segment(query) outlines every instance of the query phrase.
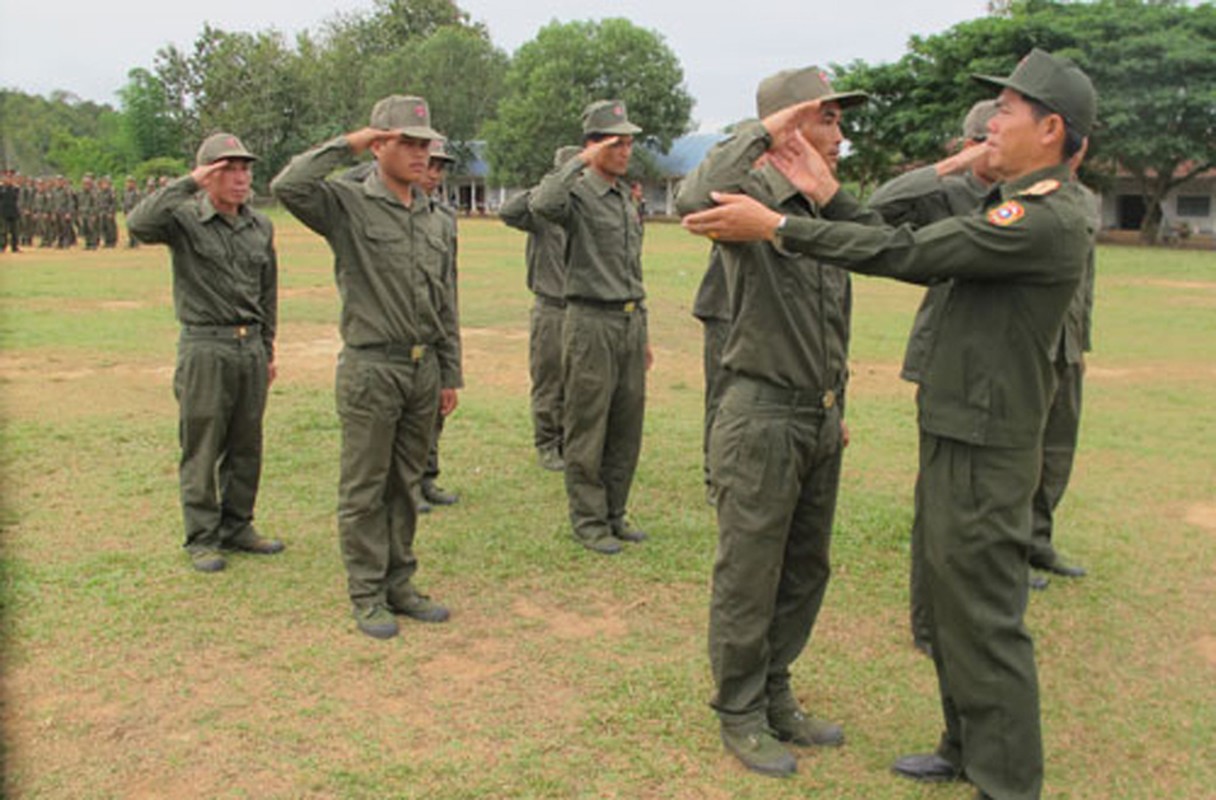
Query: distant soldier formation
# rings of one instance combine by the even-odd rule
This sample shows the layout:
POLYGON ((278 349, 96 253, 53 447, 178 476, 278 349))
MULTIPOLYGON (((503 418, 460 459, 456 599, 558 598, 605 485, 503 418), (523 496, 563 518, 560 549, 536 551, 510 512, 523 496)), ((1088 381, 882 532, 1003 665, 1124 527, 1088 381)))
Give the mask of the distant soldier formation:
MULTIPOLYGON (((14 170, 5 170, 0 185, 0 228, 3 234, 3 248, 17 252, 24 247, 69 249, 81 244, 85 250, 118 247, 117 213, 120 208, 125 215, 158 187, 157 179, 149 177, 141 189, 134 176, 127 175, 120 190, 108 174, 97 178, 91 173, 85 173, 77 186, 64 175, 36 177, 24 175, 14 170)), ((128 235, 126 245, 131 248, 139 246, 137 240, 128 235)), ((168 181, 163 177, 160 186, 168 181)))

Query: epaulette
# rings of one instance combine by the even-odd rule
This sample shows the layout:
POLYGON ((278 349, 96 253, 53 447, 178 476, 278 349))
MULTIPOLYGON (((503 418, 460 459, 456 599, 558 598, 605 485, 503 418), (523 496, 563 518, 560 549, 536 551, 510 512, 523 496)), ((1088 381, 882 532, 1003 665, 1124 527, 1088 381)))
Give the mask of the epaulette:
POLYGON ((1046 179, 1036 183, 1022 191, 1018 192, 1018 196, 1026 196, 1031 197, 1048 195, 1059 189, 1062 184, 1059 180, 1053 179, 1046 179))

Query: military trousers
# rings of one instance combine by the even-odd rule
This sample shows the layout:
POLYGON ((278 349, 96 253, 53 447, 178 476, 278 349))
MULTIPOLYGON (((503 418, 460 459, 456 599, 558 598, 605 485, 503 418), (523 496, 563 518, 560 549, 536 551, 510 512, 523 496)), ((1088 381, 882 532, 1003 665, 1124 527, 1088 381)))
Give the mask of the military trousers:
POLYGON ((919 470, 915 482, 913 509, 913 518, 910 540, 910 572, 909 576, 910 626, 914 642, 918 644, 931 644, 932 636, 932 626, 928 604, 927 589, 925 585, 924 554, 924 532, 922 516, 923 490, 921 476, 919 470))
POLYGON ((409 347, 347 348, 341 352, 336 370, 335 397, 342 430, 338 506, 339 545, 346 569, 350 599, 357 605, 384 604, 388 591, 406 588, 416 571, 417 561, 413 551, 418 512, 413 488, 421 478, 439 407, 440 375, 436 357, 429 347, 415 360, 409 347))
POLYGON ((717 493, 718 547, 713 572, 707 648, 716 689, 711 705, 726 723, 763 722, 769 702, 790 693, 790 667, 806 646, 824 598, 830 574, 830 545, 843 453, 839 404, 825 405, 823 393, 791 391, 734 374, 730 380, 716 415, 710 442, 711 475, 717 493))
POLYGON ((726 372, 722 366, 721 360, 730 328, 729 320, 711 319, 703 319, 703 363, 704 385, 703 468, 706 482, 710 483, 709 445, 714 419, 726 385, 726 372))
POLYGON ((110 214, 104 214, 99 217, 100 233, 100 237, 105 247, 112 248, 116 246, 118 238, 118 234, 115 216, 110 214))
POLYGON ((531 406, 535 448, 541 451, 555 448, 560 452, 563 445, 563 383, 562 356, 565 303, 538 295, 530 312, 529 350, 529 366, 531 382, 531 406))
POLYGON ((1047 563, 1055 560, 1057 556, 1052 542, 1054 513, 1062 499, 1070 479, 1078 441, 1081 413, 1084 363, 1070 364, 1059 358, 1055 364, 1057 388, 1049 409, 1042 440, 1042 456, 1040 481, 1033 499, 1032 538, 1031 561, 1037 563, 1047 563))
POLYGON ((422 475, 422 480, 433 481, 437 480, 441 472, 439 456, 439 443, 444 427, 445 418, 437 408, 435 423, 422 475))
POLYGON ((937 754, 965 770, 968 779, 989 796, 1006 800, 1030 800, 1042 794, 1043 766, 1038 685, 1033 642, 1023 622, 1028 596, 1031 497, 1037 484, 1039 448, 998 448, 977 446, 920 431, 920 457, 924 568, 935 660, 945 726, 937 754))
POLYGON ((623 520, 640 453, 644 420, 647 331, 646 313, 641 307, 608 309, 572 302, 567 305, 563 327, 563 415, 565 478, 571 524, 575 537, 588 541, 611 535, 612 524, 623 520))
POLYGON ((263 445, 263 421, 268 389, 268 359, 257 326, 182 326, 173 385, 179 408, 179 439, 181 450, 179 478, 187 550, 192 553, 217 549, 252 526, 261 472, 263 445))
POLYGON ((11 247, 12 252, 17 252, 20 248, 20 240, 21 236, 20 227, 20 217, 5 218, 0 219, 0 253, 7 247, 11 247))

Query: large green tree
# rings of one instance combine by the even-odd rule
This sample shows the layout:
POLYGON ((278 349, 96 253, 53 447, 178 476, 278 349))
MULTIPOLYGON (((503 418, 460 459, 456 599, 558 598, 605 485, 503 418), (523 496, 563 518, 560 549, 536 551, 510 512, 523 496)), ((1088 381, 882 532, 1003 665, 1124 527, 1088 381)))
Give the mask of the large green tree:
POLYGON ((182 137, 168 101, 168 96, 165 87, 156 75, 144 68, 136 68, 128 71, 128 82, 118 93, 121 102, 123 130, 135 157, 140 161, 167 156, 181 156, 182 137))
POLYGON ((860 62, 835 67, 841 88, 864 88, 874 96, 869 107, 845 118, 856 154, 843 162, 845 173, 866 186, 887 179, 901 163, 936 160, 947 143, 957 136, 961 119, 972 103, 991 94, 969 78, 972 73, 1008 75, 1022 55, 1036 47, 1071 57, 1092 77, 1099 94, 1099 112, 1087 169, 1099 182, 1108 181, 1121 167, 1137 178, 1148 210, 1142 231, 1148 241, 1156 238, 1160 220, 1160 202, 1167 192, 1216 164, 1216 7, 1209 3, 1191 6, 1177 0, 1099 0, 1087 3, 1052 0, 1015 0, 997 5, 994 15, 960 24, 941 34, 910 40, 908 53, 894 64, 870 65, 860 62))
POLYGON ((528 185, 535 182, 550 169, 555 148, 581 141, 581 112, 588 102, 599 99, 619 98, 626 102, 630 118, 645 129, 642 139, 664 150, 689 129, 692 99, 683 85, 683 72, 678 60, 659 33, 637 27, 625 19, 608 19, 604 21, 553 23, 541 29, 536 38, 520 47, 512 61, 497 118, 484 127, 488 156, 496 180, 505 184, 528 185))

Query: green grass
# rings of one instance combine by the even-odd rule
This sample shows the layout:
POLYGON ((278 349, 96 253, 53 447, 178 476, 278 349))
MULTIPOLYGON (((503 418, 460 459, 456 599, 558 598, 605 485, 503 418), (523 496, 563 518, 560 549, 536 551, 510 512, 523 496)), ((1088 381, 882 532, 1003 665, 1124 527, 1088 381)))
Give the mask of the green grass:
MULTIPOLYGON (((36 251, 0 260, 0 376, 3 555, 5 792, 20 797, 483 798, 970 798, 969 786, 919 788, 886 772, 895 755, 933 746, 941 726, 932 667, 909 646, 906 618, 907 539, 916 437, 911 389, 895 377, 919 289, 876 279, 857 280, 848 422, 851 430, 834 542, 834 576, 813 641, 795 667, 796 690, 814 711, 845 723, 850 742, 839 751, 801 753, 799 776, 783 783, 747 774, 723 754, 712 715, 705 649, 706 602, 717 533, 700 481, 700 328, 688 311, 705 262, 706 246, 668 224, 647 227, 645 264, 656 366, 650 374, 644 448, 631 506, 652 540, 614 559, 595 557, 569 541, 562 479, 536 467, 528 413, 523 238, 492 220, 462 220, 460 261, 467 386, 443 437, 444 486, 461 491, 462 503, 424 518, 418 537, 421 585, 454 609, 448 626, 404 625, 402 637, 384 644, 360 636, 349 619, 334 522, 339 431, 333 410, 332 371, 338 304, 324 242, 277 214, 281 273, 280 378, 271 391, 259 526, 290 545, 281 558, 236 557, 219 576, 193 574, 181 550, 176 481, 176 414, 170 387, 175 337, 167 254, 162 248, 97 253, 36 251)), ((1055 581, 1030 607, 1042 686, 1048 798, 1207 798, 1216 782, 1216 584, 1216 476, 1210 451, 1216 439, 1216 266, 1208 253, 1103 247, 1099 254, 1095 345, 1089 364, 1080 459, 1060 516, 1059 546, 1092 572, 1080 582, 1055 581)))

